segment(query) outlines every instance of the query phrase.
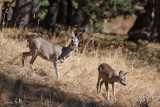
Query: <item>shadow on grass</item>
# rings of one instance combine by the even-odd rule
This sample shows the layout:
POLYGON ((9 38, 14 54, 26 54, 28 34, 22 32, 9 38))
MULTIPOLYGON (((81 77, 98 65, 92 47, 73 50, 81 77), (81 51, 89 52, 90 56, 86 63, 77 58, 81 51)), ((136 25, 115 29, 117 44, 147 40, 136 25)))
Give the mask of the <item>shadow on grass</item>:
POLYGON ((97 101, 92 100, 88 101, 86 101, 83 99, 82 99, 75 94, 68 93, 64 92, 57 88, 46 86, 48 85, 43 85, 32 82, 33 83, 27 83, 25 82, 21 79, 16 80, 2 73, 0 73, 0 84, 1 82, 0 89, 0 106, 2 107, 18 106, 32 107, 31 106, 37 107, 42 106, 46 107, 50 106, 53 107, 57 106, 68 107, 110 107, 111 105, 97 101), (22 101, 21 103, 18 101, 17 105, 15 99, 19 99, 22 101), (11 103, 5 103, 7 102, 13 102, 11 103))

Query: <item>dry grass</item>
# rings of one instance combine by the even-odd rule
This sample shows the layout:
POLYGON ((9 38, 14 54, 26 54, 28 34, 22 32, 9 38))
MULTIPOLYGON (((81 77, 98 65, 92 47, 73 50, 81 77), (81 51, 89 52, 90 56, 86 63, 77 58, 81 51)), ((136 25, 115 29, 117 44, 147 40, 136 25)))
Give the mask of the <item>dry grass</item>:
MULTIPOLYGON (((80 106, 84 105, 81 103, 87 104, 91 104, 87 106, 101 106, 106 104, 116 106, 128 106, 126 107, 135 106, 145 106, 158 107, 160 104, 160 73, 157 72, 157 68, 154 66, 147 65, 146 60, 142 65, 142 61, 140 61, 136 58, 128 59, 128 55, 121 52, 121 47, 113 50, 109 49, 101 51, 102 50, 93 50, 89 53, 76 53, 67 59, 66 59, 64 63, 60 64, 60 73, 61 79, 60 81, 56 81, 54 68, 52 63, 44 60, 38 57, 34 64, 36 69, 34 73, 30 71, 29 63, 30 57, 25 62, 25 66, 23 69, 20 60, 21 62, 21 55, 20 57, 21 52, 29 50, 26 47, 26 42, 8 38, 5 37, 6 32, 1 32, 0 37, 0 73, 8 77, 6 77, 0 81, 2 85, 0 87, 2 90, 0 93, 0 98, 1 100, 0 105, 4 101, 11 101, 12 98, 10 97, 13 93, 9 91, 13 89, 15 82, 13 82, 19 80, 23 81, 27 88, 32 89, 31 93, 24 94, 23 92, 16 92, 22 95, 17 94, 23 99, 25 99, 24 96, 27 98, 32 100, 32 104, 36 103, 36 106, 40 105, 49 106, 49 104, 45 102, 47 99, 52 98, 48 101, 56 102, 60 106, 71 106, 70 103, 73 106, 78 105, 80 106), (116 92, 117 100, 115 101, 112 95, 112 90, 110 85, 111 97, 112 98, 108 101, 106 97, 107 96, 103 85, 101 94, 96 94, 96 86, 98 73, 97 68, 100 64, 105 62, 112 66, 117 72, 121 70, 129 72, 129 75, 127 77, 127 86, 123 86, 118 83, 116 87, 116 92), (55 96, 54 92, 58 93, 56 98, 55 97, 51 97, 47 94, 43 94, 47 96, 41 98, 36 96, 42 92, 46 92, 53 93, 53 96, 55 96), (36 87, 42 88, 46 91, 40 91, 34 87, 35 83, 39 85, 36 87), (9 86, 8 91, 2 86, 9 86), (99 102, 93 104, 90 102, 99 102), (12 79, 8 81, 6 78, 12 79), (57 97, 59 100, 55 100, 57 97), (49 89, 52 91, 47 91, 49 89), (60 99, 63 99, 62 102, 60 99), (73 101, 75 104, 73 105, 73 101)), ((22 88, 21 91, 27 90, 28 89, 22 88)), ((57 104, 52 104, 52 106, 57 104)))

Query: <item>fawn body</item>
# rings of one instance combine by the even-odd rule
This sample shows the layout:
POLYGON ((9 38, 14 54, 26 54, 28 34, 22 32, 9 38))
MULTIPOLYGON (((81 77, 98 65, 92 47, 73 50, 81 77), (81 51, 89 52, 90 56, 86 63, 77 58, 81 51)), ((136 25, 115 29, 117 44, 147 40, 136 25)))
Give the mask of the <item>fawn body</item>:
POLYGON ((119 82, 123 85, 126 85, 126 77, 125 77, 128 73, 129 72, 123 73, 122 74, 122 71, 120 71, 118 76, 116 73, 116 71, 111 68, 108 64, 104 63, 98 66, 99 76, 98 74, 97 88, 97 94, 99 91, 99 87, 100 85, 100 90, 101 92, 101 87, 103 83, 105 83, 106 91, 108 94, 108 100, 109 98, 109 90, 108 83, 112 84, 113 94, 113 95, 115 98, 116 100, 115 93, 115 82, 119 82), (100 81, 101 79, 101 83, 100 81))
POLYGON ((36 59, 37 56, 39 56, 46 60, 53 62, 54 64, 55 69, 57 77, 59 78, 59 62, 63 63, 64 59, 68 57, 72 54, 76 47, 78 47, 78 42, 79 42, 77 38, 76 38, 74 33, 72 31, 72 39, 70 43, 67 47, 63 47, 63 46, 57 44, 53 44, 53 43, 40 37, 35 37, 29 38, 27 42, 28 42, 27 46, 29 47, 30 51, 28 52, 23 52, 22 55, 22 64, 24 67, 24 61, 27 56, 32 56, 31 60, 30 61, 30 66, 32 70, 33 71, 34 71, 33 64, 36 59))

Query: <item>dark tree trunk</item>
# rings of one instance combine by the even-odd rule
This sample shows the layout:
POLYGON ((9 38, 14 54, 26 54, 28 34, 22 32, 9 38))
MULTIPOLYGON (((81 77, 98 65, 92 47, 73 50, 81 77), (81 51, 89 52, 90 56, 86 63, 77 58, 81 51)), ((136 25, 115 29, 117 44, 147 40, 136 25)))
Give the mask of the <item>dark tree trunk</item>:
POLYGON ((4 6, 2 7, 4 7, 3 12, 3 21, 5 22, 3 26, 4 27, 8 27, 8 25, 11 19, 13 14, 13 10, 12 5, 11 7, 12 2, 4 2, 4 6))
POLYGON ((40 0, 16 0, 16 6, 14 12, 14 14, 11 20, 9 25, 12 27, 16 27, 22 30, 25 30, 27 28, 30 18, 32 14, 36 14, 38 12, 40 3, 40 0))
POLYGON ((135 42, 139 39, 147 40, 151 41, 155 41, 156 38, 154 37, 157 35, 157 31, 155 26, 154 23, 155 9, 154 5, 154 1, 149 1, 146 7, 146 11, 138 16, 134 24, 131 29, 130 29, 128 33, 129 37, 128 40, 135 41, 135 42))
MULTIPOLYGON (((2 14, 2 10, 3 2, 0 2, 0 23, 1 25, 2 14)), ((0 29, 1 29, 1 28, 0 27, 0 29)))
POLYGON ((57 19, 57 23, 66 24, 67 20, 68 10, 68 0, 61 0, 59 7, 59 9, 57 19))
MULTIPOLYGON (((92 20, 91 16, 87 15, 86 13, 79 9, 75 10, 72 7, 72 1, 70 0, 49 0, 50 4, 47 15, 44 20, 45 24, 48 24, 45 26, 47 29, 51 29, 52 28, 54 32, 54 28, 56 23, 66 25, 72 26, 77 25, 79 27, 83 27, 81 28, 85 31, 84 32, 88 33, 90 30, 93 24, 93 18, 92 20)), ((43 24, 42 26, 44 26, 43 24)))
POLYGON ((72 1, 71 0, 67 0, 68 2, 67 6, 68 5, 67 9, 68 7, 67 11, 68 10, 67 16, 67 20, 66 25, 70 26, 70 24, 73 19, 72 17, 73 13, 72 1))
POLYGON ((28 25, 31 14, 32 8, 32 0, 16 0, 16 5, 13 17, 11 20, 10 25, 12 27, 16 27, 22 30, 26 29, 27 25, 28 25))
POLYGON ((41 0, 32 0, 32 8, 31 15, 29 23, 28 23, 30 28, 32 28, 38 26, 39 23, 37 22, 39 21, 38 14, 40 8, 40 4, 41 0))
POLYGON ((45 18, 45 23, 46 21, 47 27, 48 29, 53 28, 55 27, 53 26, 55 26, 58 13, 60 0, 49 0, 50 4, 47 15, 45 18))
POLYGON ((93 20, 92 16, 90 16, 86 15, 83 21, 81 26, 84 33, 87 33, 85 34, 89 33, 93 24, 93 20))
POLYGON ((147 6, 146 5, 146 9, 145 13, 142 14, 138 16, 133 26, 129 31, 128 33, 129 37, 128 40, 135 41, 135 43, 138 39, 147 40, 148 40, 152 42, 160 42, 160 19, 159 21, 160 17, 160 0, 149 0, 147 6))
POLYGON ((32 15, 34 15, 34 18, 37 17, 39 9, 40 9, 40 4, 41 0, 32 0, 32 15))
POLYGON ((13 13, 13 9, 11 5, 13 3, 9 2, 5 2, 7 3, 4 3, 4 6, 7 10, 7 18, 6 16, 8 22, 9 21, 10 21, 12 17, 13 13))
MULTIPOLYGON (((10 1, 12 0, 1 0, 5 2, 0 2, 0 24, 1 24, 2 19, 6 22, 5 25, 8 25, 8 21, 10 21, 12 17, 13 13, 13 10, 11 5, 13 1, 14 3, 14 0, 10 1), (2 13, 3 13, 3 14, 2 15, 2 13)), ((3 25, 3 27, 4 27, 4 26, 3 25)))
POLYGON ((83 11, 78 9, 79 10, 76 10, 72 18, 73 19, 70 24, 72 26, 76 25, 80 27, 81 26, 83 21, 84 21, 84 12, 83 11))
POLYGON ((160 0, 155 0, 155 13, 154 24, 156 28, 158 34, 156 38, 157 41, 160 42, 160 0))
POLYGON ((72 19, 73 19, 70 24, 72 26, 76 25, 82 29, 80 30, 84 33, 89 33, 89 31, 90 31, 93 24, 93 20, 92 16, 86 14, 86 13, 81 10, 77 10, 74 15, 72 19))

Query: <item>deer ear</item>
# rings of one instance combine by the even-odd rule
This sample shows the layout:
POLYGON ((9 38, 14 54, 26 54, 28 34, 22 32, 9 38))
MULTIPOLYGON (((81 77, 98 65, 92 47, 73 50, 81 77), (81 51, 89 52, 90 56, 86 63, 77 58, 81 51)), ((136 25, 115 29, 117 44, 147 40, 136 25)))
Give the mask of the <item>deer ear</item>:
POLYGON ((127 72, 122 75, 126 75, 130 72, 127 72))
POLYGON ((120 70, 119 75, 122 75, 122 71, 121 72, 120 70))
POLYGON ((72 38, 76 36, 75 35, 73 31, 71 31, 72 37, 72 38))

